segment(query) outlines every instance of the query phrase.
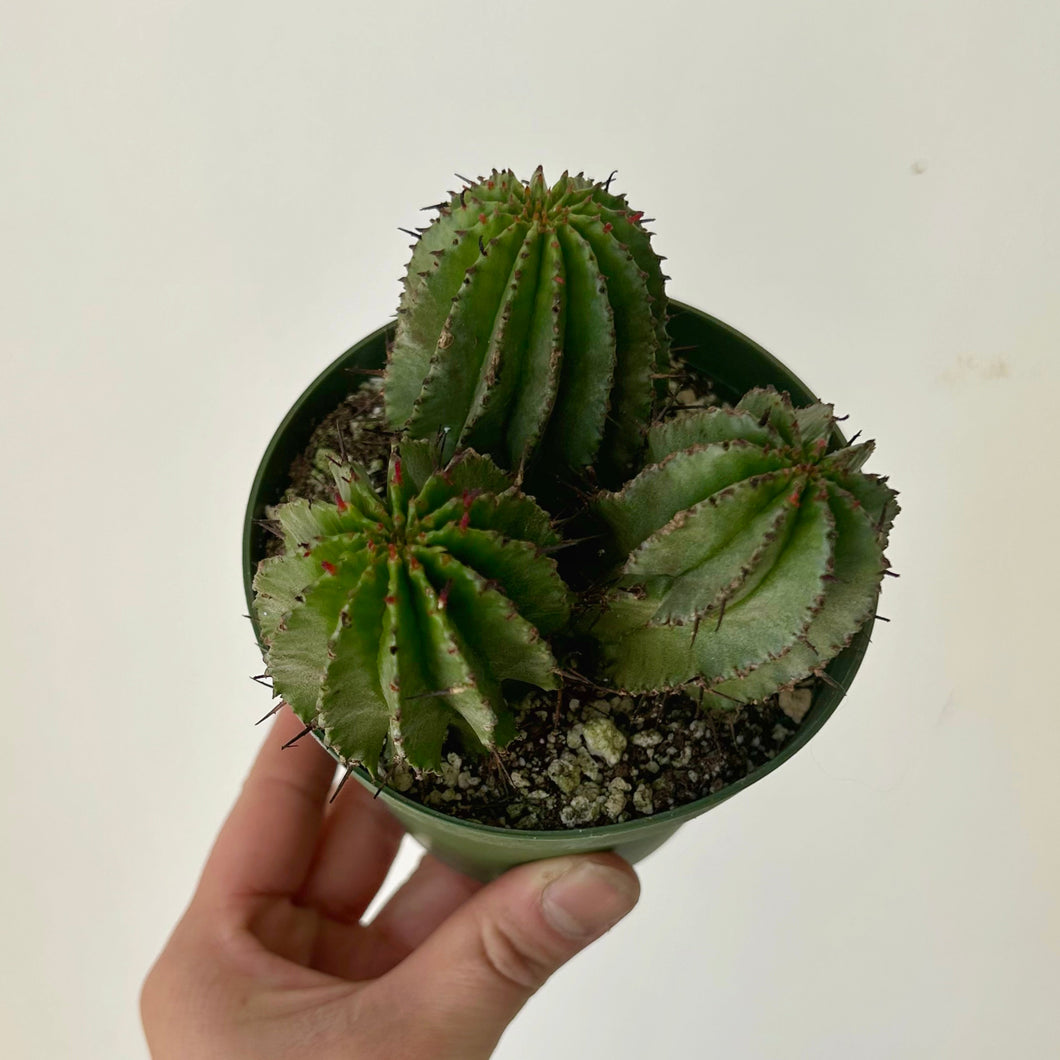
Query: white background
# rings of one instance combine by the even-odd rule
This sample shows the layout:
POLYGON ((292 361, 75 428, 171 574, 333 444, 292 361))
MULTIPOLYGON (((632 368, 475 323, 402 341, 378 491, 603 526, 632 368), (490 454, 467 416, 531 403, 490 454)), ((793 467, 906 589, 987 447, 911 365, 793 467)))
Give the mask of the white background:
POLYGON ((417 208, 492 165, 607 176, 651 217, 676 297, 706 308, 763 343, 880 445, 869 470, 891 474, 904 506, 889 554, 902 579, 888 582, 873 646, 849 698, 812 745, 768 779, 687 828, 642 866, 643 900, 633 916, 554 978, 509 1029, 497 1057, 976 1058, 1053 1055, 1060 1027, 1060 788, 1057 778, 1058 460, 1060 6, 1046 1, 639 3, 323 3, 39 0, 0 7, 0 442, 0 671, 2 675, 0 1052, 17 1060, 145 1058, 135 1005, 140 982, 188 897, 209 844, 256 750, 268 695, 246 679, 259 665, 242 599, 238 538, 246 493, 262 448, 292 400, 325 364, 392 314, 417 208))

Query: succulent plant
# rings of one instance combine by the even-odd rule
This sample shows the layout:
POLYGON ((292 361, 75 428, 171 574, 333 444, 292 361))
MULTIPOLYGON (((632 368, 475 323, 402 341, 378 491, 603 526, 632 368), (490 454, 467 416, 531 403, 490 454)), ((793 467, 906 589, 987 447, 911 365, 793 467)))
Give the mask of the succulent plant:
POLYGON ((386 413, 391 426, 415 438, 444 437, 443 456, 468 447, 493 456, 498 463, 521 474, 535 456, 551 472, 597 464, 604 477, 619 482, 641 452, 653 405, 653 374, 668 370, 664 278, 640 214, 604 184, 565 174, 550 189, 540 167, 526 184, 509 171, 494 171, 437 206, 439 215, 429 227, 418 231, 404 285, 386 379, 386 413))
POLYGON ((373 488, 363 468, 336 465, 334 504, 295 501, 269 510, 283 535, 285 554, 262 560, 254 580, 255 608, 274 690, 347 764, 360 763, 375 775, 384 747, 419 771, 437 769, 450 726, 462 733, 471 747, 490 748, 506 743, 512 728, 501 687, 507 679, 556 688, 555 660, 544 636, 564 626, 569 614, 569 593, 547 551, 560 542, 546 513, 514 486, 489 458, 467 450, 441 468, 429 442, 408 442, 392 452, 384 497, 373 488))
POLYGON ((819 673, 874 613, 881 580, 888 565, 883 552, 898 505, 885 479, 860 471, 874 446, 869 442, 828 451, 834 420, 832 406, 819 403, 795 410, 787 396, 770 388, 749 391, 736 406, 688 413, 650 429, 646 467, 620 491, 601 494, 596 508, 613 533, 616 553, 624 559, 592 629, 613 682, 630 691, 660 690, 695 682, 715 704, 757 701, 814 673, 819 673))

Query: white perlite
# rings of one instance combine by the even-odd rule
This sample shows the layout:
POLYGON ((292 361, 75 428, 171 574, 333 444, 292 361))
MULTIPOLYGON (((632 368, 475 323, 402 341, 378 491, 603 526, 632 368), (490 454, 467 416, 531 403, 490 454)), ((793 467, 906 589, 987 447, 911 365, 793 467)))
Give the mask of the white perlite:
POLYGON ((618 764, 627 745, 627 740, 609 717, 594 717, 583 724, 581 736, 588 751, 611 766, 618 764))
POLYGON ((414 780, 412 770, 406 761, 399 759, 391 765, 389 774, 386 779, 386 783, 391 787, 400 792, 406 792, 412 787, 414 780))
POLYGON ((627 801, 627 793, 630 789, 629 783, 622 778, 613 778, 608 785, 608 793, 605 799, 603 809, 605 814, 613 820, 617 820, 624 809, 627 801))
POLYGON ((581 780, 581 771, 576 761, 563 757, 554 759, 547 767, 547 775, 565 794, 569 794, 576 790, 581 780))
POLYGON ((663 736, 658 730, 646 730, 633 734, 632 741, 636 746, 646 748, 653 748, 663 741, 663 736))
POLYGON ((594 821, 599 811, 597 801, 584 794, 577 794, 572 797, 569 804, 561 809, 560 816, 562 823, 569 828, 589 824, 594 821))
POLYGON ((450 752, 447 756, 445 761, 441 763, 440 771, 444 783, 446 787, 451 789, 457 787, 462 765, 462 758, 454 752, 450 752))

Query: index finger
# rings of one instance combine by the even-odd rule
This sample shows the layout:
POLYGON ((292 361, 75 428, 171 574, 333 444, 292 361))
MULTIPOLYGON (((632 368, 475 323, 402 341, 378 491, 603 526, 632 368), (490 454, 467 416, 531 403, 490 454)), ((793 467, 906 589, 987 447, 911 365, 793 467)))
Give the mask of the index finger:
POLYGON ((290 744, 306 728, 289 708, 285 708, 273 724, 237 800, 216 841, 201 878, 198 893, 223 898, 292 895, 301 886, 313 857, 324 815, 326 797, 337 768, 334 761, 309 733, 290 744))

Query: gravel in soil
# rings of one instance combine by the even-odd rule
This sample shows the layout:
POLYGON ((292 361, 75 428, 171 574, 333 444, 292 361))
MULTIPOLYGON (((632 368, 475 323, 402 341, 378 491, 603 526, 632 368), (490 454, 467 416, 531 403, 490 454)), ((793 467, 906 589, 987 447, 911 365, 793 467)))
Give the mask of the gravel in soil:
POLYGON ((799 724, 792 715, 813 695, 809 687, 758 704, 726 709, 703 709, 688 695, 676 693, 634 697, 608 692, 569 678, 558 693, 529 692, 517 708, 518 734, 504 750, 492 756, 472 756, 454 747, 447 755, 440 775, 414 777, 404 763, 393 764, 384 781, 388 786, 429 807, 457 817, 505 828, 551 830, 609 824, 647 817, 720 791, 775 757, 794 736, 799 724))

